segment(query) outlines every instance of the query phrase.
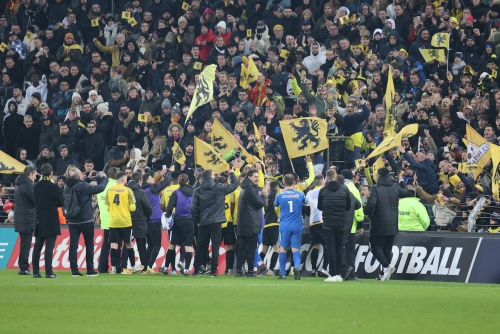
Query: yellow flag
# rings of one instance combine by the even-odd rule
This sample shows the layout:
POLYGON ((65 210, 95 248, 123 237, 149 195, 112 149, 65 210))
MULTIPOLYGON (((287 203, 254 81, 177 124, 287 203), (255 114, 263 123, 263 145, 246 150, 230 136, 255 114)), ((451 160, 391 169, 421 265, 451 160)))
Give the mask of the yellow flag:
POLYGON ((492 160, 493 167, 492 170, 492 192, 495 199, 499 200, 500 198, 499 190, 500 184, 500 174, 498 171, 499 164, 500 160, 500 146, 492 144, 490 145, 492 160))
POLYGON ((372 167, 373 174, 373 178, 375 181, 375 183, 378 179, 378 172, 377 172, 380 168, 384 168, 385 166, 381 155, 375 162, 373 166, 372 167))
POLYGON ((261 159, 264 159, 265 157, 265 152, 261 139, 261 135, 257 126, 254 121, 253 125, 256 139, 255 144, 255 146, 257 149, 258 154, 261 159))
POLYGON ((458 164, 458 171, 462 173, 466 174, 476 180, 479 175, 482 171, 481 167, 480 169, 476 164, 465 162, 458 164))
POLYGON ((444 49, 420 49, 420 51, 425 61, 428 62, 435 60, 442 62, 446 62, 446 58, 444 49))
POLYGON ((248 76, 247 83, 250 84, 256 81, 259 74, 259 73, 258 69, 253 60, 254 59, 250 57, 249 59, 248 57, 248 76))
POLYGON ((212 98, 213 94, 213 85, 215 78, 216 65, 209 65, 201 72, 198 83, 195 90, 186 119, 186 121, 190 118, 193 112, 199 107, 209 103, 212 98))
POLYGON ((396 127, 397 123, 396 114, 396 104, 394 99, 395 97, 395 91, 392 74, 392 70, 389 65, 389 69, 387 77, 388 79, 386 88, 385 99, 386 117, 385 122, 385 126, 384 137, 396 137, 396 127))
POLYGON ((346 15, 347 16, 339 17, 340 24, 341 23, 343 25, 345 25, 349 23, 350 21, 349 17, 346 15))
POLYGON ((182 165, 185 161, 186 159, 184 154, 178 143, 175 140, 174 142, 173 149, 172 154, 173 152, 173 157, 176 162, 182 165))
POLYGON ((386 137, 375 149, 375 150, 370 153, 366 159, 369 159, 385 153, 388 150, 401 145, 402 140, 410 138, 418 132, 418 123, 414 123, 416 124, 411 124, 406 126, 394 137, 386 137))
POLYGON ((307 117, 288 120, 281 120, 280 125, 287 151, 290 159, 311 154, 317 152, 327 149, 329 146, 326 136, 327 130, 327 124, 326 120, 312 117, 307 117))
POLYGON ((201 140, 196 137, 194 137, 195 164, 200 166, 204 168, 205 170, 210 169, 213 173, 218 174, 226 171, 230 169, 229 165, 223 158, 220 154, 215 151, 213 147, 201 140))
POLYGON ((355 161, 355 165, 356 169, 360 170, 366 168, 365 160, 363 159, 356 159, 355 161))
POLYGON ((241 65, 240 78, 240 85, 243 89, 247 89, 248 87, 248 71, 247 67, 243 64, 241 65))
POLYGON ((235 151, 243 156, 248 163, 253 164, 259 161, 255 157, 249 154, 230 132, 216 119, 214 119, 211 135, 212 145, 218 153, 220 153, 224 157, 229 154, 235 153, 235 151))
POLYGON ((26 166, 21 163, 4 152, 0 150, 0 172, 1 174, 5 174, 22 173, 24 170, 26 166))
POLYGON ((373 185, 374 184, 370 173, 370 168, 366 167, 364 169, 365 172, 365 176, 369 185, 373 185))
POLYGON ((438 48, 446 47, 447 49, 449 46, 449 34, 447 33, 441 32, 443 33, 438 33, 434 34, 431 41, 431 45, 438 48))
POLYGON ((478 133, 468 124, 466 124, 466 135, 468 143, 467 144, 467 160, 469 163, 477 165, 482 170, 492 157, 492 153, 489 145, 483 137, 478 133))

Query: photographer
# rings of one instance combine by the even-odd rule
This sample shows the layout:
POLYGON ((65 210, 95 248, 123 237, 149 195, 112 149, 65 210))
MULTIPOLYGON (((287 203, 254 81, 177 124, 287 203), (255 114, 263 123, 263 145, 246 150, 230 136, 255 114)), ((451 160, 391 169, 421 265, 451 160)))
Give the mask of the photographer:
POLYGON ((118 168, 123 171, 127 165, 130 156, 127 149, 128 143, 126 137, 120 135, 117 139, 117 146, 113 147, 108 153, 107 158, 107 162, 109 165, 109 167, 114 167, 118 168))

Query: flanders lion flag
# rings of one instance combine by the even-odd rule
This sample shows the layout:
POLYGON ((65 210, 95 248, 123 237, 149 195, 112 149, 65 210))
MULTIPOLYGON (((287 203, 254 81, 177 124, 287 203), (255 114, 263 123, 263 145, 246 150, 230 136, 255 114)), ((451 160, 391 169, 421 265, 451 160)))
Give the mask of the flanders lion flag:
POLYGON ((248 63, 246 67, 243 65, 241 66, 240 81, 240 85, 243 89, 247 89, 249 84, 250 84, 256 81, 259 74, 259 72, 252 58, 248 58, 248 63))
POLYGON ((388 80, 387 83, 385 97, 386 117, 385 122, 385 126, 384 137, 396 137, 396 124, 397 126, 396 112, 395 91, 391 68, 389 65, 389 71, 387 75, 388 80))
POLYGON ((212 98, 213 94, 213 85, 215 78, 216 65, 209 65, 200 73, 199 81, 197 85, 190 105, 188 114, 186 118, 186 122, 190 118, 193 112, 199 107, 209 103, 212 98))
POLYGON ((194 138, 195 164, 200 166, 206 169, 210 169, 214 173, 218 174, 226 171, 230 169, 229 165, 223 158, 220 154, 215 151, 213 147, 201 140, 194 136, 194 138))
POLYGON ((24 170, 26 166, 21 163, 4 152, 0 150, 0 173, 5 174, 22 173, 24 170))
POLYGON ((283 135, 287 150, 290 159, 311 154, 320 151, 327 149, 329 146, 326 136, 327 130, 327 122, 323 119, 308 117, 289 120, 280 120, 280 127, 283 135))
POLYGON ((234 137, 219 121, 215 119, 212 127, 211 138, 212 145, 215 149, 218 152, 224 157, 237 153, 241 154, 249 164, 254 164, 259 161, 257 158, 247 152, 239 142, 234 137))
POLYGON ((179 145, 176 141, 174 141, 173 150, 173 157, 176 162, 182 165, 186 160, 185 156, 182 150, 179 145))
POLYGON ((475 164, 478 168, 484 169, 485 165, 487 164, 492 156, 490 146, 482 136, 478 133, 468 124, 466 124, 467 150, 467 159, 470 164, 475 164))
POLYGON ((261 159, 264 159, 265 157, 265 153, 263 145, 261 139, 261 135, 257 126, 255 123, 253 123, 254 131, 256 139, 255 144, 258 154, 261 159))
POLYGON ((428 62, 435 60, 442 62, 446 62, 446 58, 444 49, 420 49, 420 51, 425 61, 428 62))
POLYGON ((432 46, 439 48, 445 47, 448 48, 449 46, 449 34, 447 33, 441 32, 443 33, 435 33, 432 38, 431 43, 432 46))
POLYGON ((418 132, 418 124, 416 123, 405 126, 395 137, 387 137, 376 147, 374 151, 372 151, 366 159, 369 159, 385 153, 388 150, 401 145, 402 140, 410 138, 418 132))
POLYGON ((381 155, 375 162, 373 166, 372 165, 373 178, 375 181, 375 183, 378 179, 378 170, 385 167, 383 160, 381 155))

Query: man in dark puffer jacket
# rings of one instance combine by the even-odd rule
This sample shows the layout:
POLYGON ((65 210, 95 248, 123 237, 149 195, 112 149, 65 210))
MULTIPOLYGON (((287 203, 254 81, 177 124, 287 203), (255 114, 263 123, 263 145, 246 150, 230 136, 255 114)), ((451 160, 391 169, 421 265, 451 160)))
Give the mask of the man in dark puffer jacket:
MULTIPOLYGON (((230 184, 226 185, 215 182, 213 174, 211 170, 205 170, 202 174, 202 185, 195 191, 191 205, 191 211, 194 223, 199 225, 197 240, 198 240, 197 249, 207 249, 211 238, 212 242, 212 251, 211 276, 216 277, 218 262, 219 248, 221 240, 221 224, 226 221, 225 210, 225 196, 237 189, 237 181, 232 167, 229 172, 230 184)), ((195 255, 193 276, 199 276, 199 271, 202 260, 202 252, 197 251, 195 255)))
POLYGON ((371 250, 375 258, 379 261, 383 268, 380 280, 387 281, 395 270, 395 267, 391 265, 392 255, 392 248, 395 236, 398 234, 398 210, 399 198, 409 197, 413 196, 413 192, 398 187, 389 176, 389 170, 386 168, 379 168, 378 173, 379 178, 376 185, 372 187, 371 192, 364 210, 365 217, 370 216, 371 222, 370 235, 369 239, 371 250))

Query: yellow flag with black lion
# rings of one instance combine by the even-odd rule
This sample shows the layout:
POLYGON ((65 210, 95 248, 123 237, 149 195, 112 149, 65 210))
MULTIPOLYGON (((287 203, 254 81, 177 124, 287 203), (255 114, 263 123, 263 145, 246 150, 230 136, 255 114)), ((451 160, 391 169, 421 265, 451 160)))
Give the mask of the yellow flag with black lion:
POLYGON ((329 145, 326 137, 327 129, 327 124, 326 120, 313 117, 306 117, 289 120, 281 120, 280 125, 287 151, 290 159, 297 157, 308 155, 327 149, 329 145))

